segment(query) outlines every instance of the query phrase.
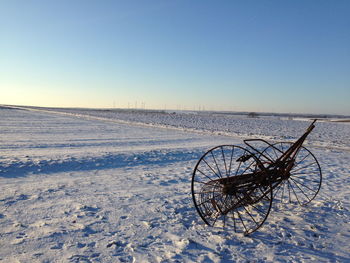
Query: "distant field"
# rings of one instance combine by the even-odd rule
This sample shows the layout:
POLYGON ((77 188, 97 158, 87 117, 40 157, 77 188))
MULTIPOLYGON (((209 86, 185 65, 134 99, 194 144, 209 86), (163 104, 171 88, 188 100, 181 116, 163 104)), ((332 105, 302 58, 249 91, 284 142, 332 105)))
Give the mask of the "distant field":
MULTIPOLYGON (((168 128, 192 132, 221 135, 244 138, 262 138, 273 141, 289 141, 294 140, 299 137, 312 119, 308 118, 316 116, 293 117, 293 118, 276 115, 260 116, 257 118, 251 118, 246 114, 238 113, 216 112, 198 112, 134 110, 106 109, 102 110, 92 109, 44 108, 28 108, 26 109, 53 112, 57 112, 83 118, 87 118, 114 122, 136 124, 157 127, 168 128)), ((316 123, 316 127, 306 143, 310 145, 315 146, 350 150, 350 130, 348 124, 348 119, 325 119, 328 121, 320 120, 316 123)))

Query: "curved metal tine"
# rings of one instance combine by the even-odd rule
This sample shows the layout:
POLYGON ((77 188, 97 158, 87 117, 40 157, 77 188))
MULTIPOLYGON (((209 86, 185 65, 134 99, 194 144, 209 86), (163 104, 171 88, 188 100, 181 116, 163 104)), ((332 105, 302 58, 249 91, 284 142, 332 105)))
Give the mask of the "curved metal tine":
MULTIPOLYGON (((208 202, 209 201, 213 199, 222 196, 219 194, 214 194, 218 192, 213 192, 207 191, 209 192, 201 193, 193 193, 199 195, 204 194, 208 194, 213 193, 213 196, 211 196, 205 199, 206 200, 200 200, 202 201, 200 205, 201 205, 208 202)), ((197 205, 199 205, 198 203, 197 205)))
POLYGON ((206 203, 207 205, 208 201, 209 203, 211 199, 207 199, 205 200, 204 200, 199 203, 197 203, 197 206, 205 206, 206 203))
MULTIPOLYGON (((203 194, 207 194, 214 193, 212 194, 217 193, 221 193, 221 191, 204 191, 202 192, 195 192, 193 193, 198 195, 203 194)), ((220 196, 219 194, 218 196, 220 196)))
MULTIPOLYGON (((221 209, 218 209, 221 211, 217 211, 217 216, 216 216, 214 221, 213 224, 214 226, 220 216, 224 217, 223 218, 223 227, 225 227, 226 214, 222 213, 221 209)), ((225 205, 227 198, 225 198, 224 202, 223 200, 223 205, 225 205)))
POLYGON ((235 213, 237 213, 236 211, 234 210, 230 210, 230 212, 232 215, 232 219, 234 224, 234 228, 235 232, 238 232, 238 228, 237 223, 238 225, 237 221, 239 221, 238 213, 237 216, 238 217, 235 217, 235 213))
MULTIPOLYGON (((205 216, 206 220, 205 220, 208 224, 210 220, 211 222, 210 218, 215 212, 214 208, 212 206, 204 205, 209 203, 205 202, 203 202, 203 206, 202 204, 199 208, 201 211, 204 218, 205 216)), ((214 225, 212 224, 211 224, 212 226, 214 225)))
POLYGON ((214 219, 214 221, 212 225, 213 226, 214 226, 217 220, 221 214, 217 212, 217 214, 214 219))
MULTIPOLYGON (((244 200, 244 198, 239 197, 237 194, 235 194, 235 198, 237 201, 233 207, 238 207, 240 203, 241 204, 244 200)), ((232 206, 230 209, 227 210, 231 211, 232 210, 232 206)), ((245 195, 247 194, 243 193, 241 194, 245 195)))
MULTIPOLYGON (((223 202, 224 207, 226 208, 227 200, 229 197, 229 195, 226 195, 225 200, 223 202)), ((226 214, 223 214, 223 225, 225 228, 226 218, 226 214)))
POLYGON ((211 210, 209 212, 209 209, 206 209, 206 213, 203 213, 203 215, 206 219, 206 223, 210 225, 210 226, 214 226, 214 223, 211 223, 212 221, 210 217, 215 213, 215 212, 211 210))

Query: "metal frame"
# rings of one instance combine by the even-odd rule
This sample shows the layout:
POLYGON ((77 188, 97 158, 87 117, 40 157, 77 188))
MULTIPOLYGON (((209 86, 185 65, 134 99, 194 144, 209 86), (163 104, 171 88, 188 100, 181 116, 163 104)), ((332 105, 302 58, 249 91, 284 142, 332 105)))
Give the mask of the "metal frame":
POLYGON ((301 205, 305 205, 315 198, 320 188, 322 180, 321 168, 315 156, 303 146, 304 141, 314 128, 316 120, 314 120, 305 132, 296 142, 287 144, 273 144, 261 139, 247 139, 243 141, 251 150, 236 145, 223 145, 212 148, 199 159, 193 173, 191 188, 193 201, 197 211, 204 222, 209 225, 214 226, 220 220, 225 227, 229 219, 234 222, 231 224, 235 232, 243 232, 246 236, 257 230, 265 221, 271 209, 273 199, 277 199, 277 194, 283 184, 282 200, 283 204, 283 194, 286 186, 286 194, 290 203, 293 198, 301 205), (262 151, 253 146, 251 142, 260 142, 267 145, 262 151), (275 156, 268 154, 272 150, 275 156), (284 150, 285 145, 291 146, 284 150), (243 165, 248 167, 243 169, 243 165), (231 169, 235 169, 234 173, 231 169))

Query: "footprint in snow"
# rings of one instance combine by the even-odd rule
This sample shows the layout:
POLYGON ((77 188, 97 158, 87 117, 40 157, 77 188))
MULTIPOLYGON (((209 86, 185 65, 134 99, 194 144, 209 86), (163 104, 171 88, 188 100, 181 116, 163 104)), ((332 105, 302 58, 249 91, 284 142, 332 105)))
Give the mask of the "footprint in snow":
POLYGON ((161 186, 167 186, 178 183, 178 181, 173 179, 172 180, 162 181, 160 183, 161 186))
POLYGON ((69 262, 75 263, 88 262, 86 263, 94 262, 96 261, 96 257, 97 259, 100 255, 100 253, 93 253, 90 255, 74 255, 69 258, 68 257, 69 262))
POLYGON ((0 200, 1 201, 3 201, 5 206, 10 206, 20 201, 24 201, 29 199, 30 197, 30 195, 20 194, 22 195, 11 197, 6 198, 2 200, 0 200))
POLYGON ((62 248, 64 244, 65 243, 58 242, 60 243, 58 243, 53 246, 49 248, 53 250, 59 249, 63 249, 62 248))
POLYGON ((76 206, 76 210, 80 211, 79 212, 79 217, 86 216, 96 216, 96 215, 101 209, 98 207, 83 205, 80 204, 76 206))
POLYGON ((82 248, 92 248, 96 247, 96 242, 84 243, 78 242, 77 244, 76 242, 76 247, 81 249, 82 248))
POLYGON ((117 256, 119 261, 122 262, 135 262, 135 258, 129 254, 134 251, 134 250, 131 243, 129 243, 121 241, 112 241, 107 244, 107 248, 112 248, 112 246, 115 250, 115 252, 114 256, 117 256))

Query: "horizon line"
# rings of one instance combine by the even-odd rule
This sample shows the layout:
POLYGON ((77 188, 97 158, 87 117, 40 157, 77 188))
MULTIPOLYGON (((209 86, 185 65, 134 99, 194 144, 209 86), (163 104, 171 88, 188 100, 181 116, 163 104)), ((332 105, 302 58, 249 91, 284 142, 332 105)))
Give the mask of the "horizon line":
POLYGON ((168 108, 170 109, 164 108, 145 108, 137 107, 139 108, 131 107, 88 107, 64 106, 66 107, 58 106, 47 106, 25 105, 1 104, 0 103, 0 107, 9 107, 9 108, 13 107, 34 108, 53 109, 57 108, 58 109, 79 109, 102 110, 126 110, 149 111, 154 111, 177 112, 206 112, 210 113, 211 112, 225 114, 233 113, 238 114, 245 114, 254 113, 258 115, 257 117, 262 116, 269 116, 274 115, 278 116, 303 117, 315 117, 317 116, 323 118, 333 117, 350 118, 350 115, 344 114, 319 113, 311 113, 281 112, 257 111, 236 110, 238 111, 232 110, 219 110, 193 109, 178 109, 168 108))

